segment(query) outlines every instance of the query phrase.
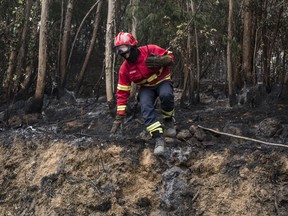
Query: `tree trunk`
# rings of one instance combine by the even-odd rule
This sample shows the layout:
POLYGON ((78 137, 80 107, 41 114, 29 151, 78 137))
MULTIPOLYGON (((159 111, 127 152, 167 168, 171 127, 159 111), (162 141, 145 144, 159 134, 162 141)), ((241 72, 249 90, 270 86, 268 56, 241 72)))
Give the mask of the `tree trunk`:
POLYGON ((229 7, 228 26, 228 31, 227 50, 227 74, 228 92, 229 102, 230 106, 232 106, 236 104, 236 102, 233 91, 234 91, 233 87, 233 83, 232 64, 232 46, 231 46, 233 38, 233 16, 234 0, 229 0, 229 7))
POLYGON ((112 67, 112 55, 113 33, 112 35, 113 24, 115 16, 115 6, 116 0, 108 0, 108 12, 107 17, 106 34, 105 53, 105 67, 106 87, 106 93, 107 101, 108 105, 111 105, 113 102, 113 93, 112 88, 113 84, 112 79, 112 72, 113 74, 112 67))
POLYGON ((61 86, 61 55, 62 37, 63 37, 62 33, 64 18, 64 0, 61 0, 61 14, 59 30, 60 34, 59 35, 58 47, 57 54, 57 60, 56 71, 51 73, 52 83, 53 81, 56 87, 58 85, 61 86))
POLYGON ((13 89, 14 93, 17 93, 19 89, 19 85, 21 81, 22 75, 23 73, 24 75, 25 69, 23 68, 24 64, 25 55, 27 44, 27 37, 29 29, 29 18, 31 13, 31 9, 33 4, 33 0, 28 0, 26 1, 25 12, 25 16, 23 25, 21 38, 20 43, 20 47, 18 53, 16 67, 15 75, 16 74, 14 82, 14 86, 13 89))
POLYGON ((3 89, 7 98, 10 98, 12 89, 11 90, 13 83, 12 81, 15 67, 14 61, 15 63, 16 57, 16 52, 12 47, 12 51, 11 49, 9 60, 7 72, 4 80, 3 89))
POLYGON ((66 65, 67 61, 68 45, 71 28, 72 13, 74 4, 74 0, 69 0, 67 6, 64 25, 62 42, 61 53, 60 69, 61 73, 61 88, 64 88, 66 83, 67 75, 67 69, 66 65))
MULTIPOLYGON (((284 84, 288 89, 288 72, 287 71, 283 71, 284 80, 284 84)), ((286 56, 287 56, 285 51, 284 50, 283 63, 283 68, 285 68, 287 63, 286 56)))
POLYGON ((42 0, 41 17, 40 25, 39 44, 39 49, 38 70, 38 74, 36 88, 34 98, 30 105, 28 106, 26 112, 29 113, 40 113, 42 109, 43 104, 44 92, 45 85, 47 54, 47 25, 49 6, 49 0, 42 0))
POLYGON ((103 1, 99 1, 95 15, 94 23, 93 28, 93 32, 89 47, 83 64, 79 75, 77 88, 76 89, 76 93, 78 94, 83 81, 84 77, 87 67, 89 60, 91 56, 92 52, 94 48, 95 42, 96 40, 99 23, 100 17, 100 13, 102 6, 103 1))
POLYGON ((98 0, 89 10, 86 14, 84 18, 83 18, 79 27, 76 33, 71 47, 69 56, 67 62, 66 66, 66 70, 68 69, 70 64, 71 58, 74 48, 76 41, 78 37, 79 33, 82 28, 84 24, 84 22, 90 14, 98 4, 100 1, 104 1, 102 0, 98 0))
MULTIPOLYGON (((187 31, 188 35, 187 38, 187 42, 186 46, 187 48, 185 53, 183 53, 183 56, 185 56, 184 61, 184 87, 183 92, 181 96, 181 105, 184 106, 190 105, 194 103, 194 78, 193 63, 195 62, 192 53, 193 53, 192 50, 193 47, 192 42, 192 32, 191 34, 192 28, 188 26, 187 27, 187 31)), ((190 11, 190 6, 188 2, 187 5, 187 11, 190 11)))
MULTIPOLYGON (((30 45, 29 54, 26 59, 26 64, 25 73, 22 81, 20 85, 20 89, 17 93, 16 98, 21 98, 25 96, 32 84, 35 80, 37 68, 38 47, 39 41, 38 22, 37 20, 33 20, 31 24, 31 34, 30 41, 33 41, 33 45, 30 45)), ((39 11, 40 11, 41 7, 41 2, 37 1, 34 6, 34 10, 39 11)))
MULTIPOLYGON (((136 15, 136 11, 139 6, 139 0, 130 0, 130 4, 132 5, 132 23, 131 30, 132 28, 131 32, 134 37, 137 38, 137 33, 136 28, 137 30, 137 25, 138 21, 136 15)), ((133 102, 134 101, 136 100, 137 87, 138 86, 134 83, 131 84, 131 88, 130 97, 133 102)))
MULTIPOLYGON (((195 76, 197 77, 196 82, 196 102, 199 103, 200 101, 200 69, 200 64, 199 49, 198 36, 196 23, 194 23, 195 40, 196 56, 197 75, 195 76)), ((191 0, 191 6, 192 14, 194 17, 196 13, 195 9, 195 5, 194 1, 191 0)))
POLYGON ((244 73, 245 81, 248 86, 252 86, 253 84, 253 80, 251 62, 251 56, 252 58, 251 49, 251 26, 252 13, 251 6, 250 4, 251 0, 245 0, 244 2, 243 31, 243 42, 242 46, 243 52, 242 50, 243 65, 243 69, 244 73))

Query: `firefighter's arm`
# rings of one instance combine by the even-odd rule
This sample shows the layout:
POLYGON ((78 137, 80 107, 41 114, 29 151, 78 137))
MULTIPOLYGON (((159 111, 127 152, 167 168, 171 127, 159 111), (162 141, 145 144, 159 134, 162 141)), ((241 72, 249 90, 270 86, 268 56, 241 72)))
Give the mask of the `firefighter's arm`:
POLYGON ((126 108, 128 103, 128 99, 130 94, 131 88, 131 82, 127 76, 127 74, 123 68, 120 68, 120 72, 119 73, 117 89, 116 93, 117 97, 117 114, 121 115, 125 115, 126 111, 126 108))
POLYGON ((117 96, 117 109, 116 116, 114 121, 110 132, 113 134, 117 133, 122 127, 123 121, 125 117, 127 102, 128 104, 128 99, 130 94, 131 86, 131 82, 121 73, 119 73, 119 77, 116 94, 117 96))

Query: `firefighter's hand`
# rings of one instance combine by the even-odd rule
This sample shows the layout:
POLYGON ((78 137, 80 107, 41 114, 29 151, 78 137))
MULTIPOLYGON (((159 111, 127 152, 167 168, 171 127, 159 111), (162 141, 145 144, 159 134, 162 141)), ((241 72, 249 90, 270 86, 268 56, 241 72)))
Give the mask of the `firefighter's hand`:
POLYGON ((113 123, 113 125, 111 129, 110 133, 113 134, 117 133, 122 127, 123 122, 124 118, 124 115, 121 115, 117 114, 113 123))
POLYGON ((154 55, 146 58, 146 63, 147 67, 151 69, 154 68, 158 68, 167 66, 171 64, 172 62, 172 57, 168 55, 162 56, 154 55))

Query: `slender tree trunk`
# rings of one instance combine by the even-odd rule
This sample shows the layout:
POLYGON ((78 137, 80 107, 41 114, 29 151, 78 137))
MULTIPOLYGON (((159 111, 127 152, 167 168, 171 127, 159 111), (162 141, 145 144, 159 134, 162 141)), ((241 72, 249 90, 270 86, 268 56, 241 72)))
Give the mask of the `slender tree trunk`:
MULTIPOLYGON (((197 94, 196 98, 196 102, 199 103, 200 101, 200 70, 200 64, 199 49, 198 36, 196 22, 194 28, 195 38, 196 54, 196 59, 197 73, 196 78, 197 76, 196 83, 196 94, 197 94)), ((191 0, 191 6, 192 14, 194 17, 196 13, 195 9, 195 5, 194 1, 191 0)))
POLYGON ((253 84, 253 80, 251 62, 251 29, 252 15, 251 6, 250 4, 251 0, 245 0, 244 3, 244 9, 243 28, 243 42, 242 46, 243 52, 242 51, 243 65, 243 69, 244 73, 245 81, 248 86, 252 86, 253 84))
POLYGON ((112 56, 113 36, 112 32, 113 26, 113 24, 115 16, 115 8, 116 0, 108 0, 108 12, 107 17, 106 34, 105 53, 105 67, 106 87, 106 93, 107 101, 108 105, 112 105, 113 101, 113 96, 112 85, 113 87, 112 78, 112 72, 113 74, 112 67, 112 56))
MULTIPOLYGON (((25 71, 25 76, 22 82, 21 83, 20 89, 17 94, 17 97, 22 97, 25 93, 29 86, 30 86, 33 75, 33 61, 32 61, 26 66, 25 71)), ((35 58, 35 55, 34 56, 35 58)))
MULTIPOLYGON (((25 74, 22 81, 20 85, 20 89, 16 95, 18 98, 22 98, 28 91, 36 77, 37 66, 38 60, 37 62, 38 53, 39 39, 38 24, 38 20, 34 19, 31 23, 31 32, 30 41, 33 41, 33 44, 29 46, 29 58, 26 57, 26 63, 25 74)), ((40 11, 41 9, 41 3, 40 1, 36 1, 34 5, 34 10, 36 11, 40 11)))
POLYGON ((255 81, 254 83, 257 83, 258 81, 258 79, 256 69, 257 54, 258 48, 258 38, 259 28, 257 28, 255 32, 255 40, 253 52, 253 61, 252 65, 253 65, 252 71, 253 77, 255 81))
POLYGON ((288 88, 288 72, 286 72, 285 75, 284 81, 284 85, 288 88))
POLYGON ((47 49, 47 25, 49 6, 49 0, 42 0, 41 17, 40 27, 39 42, 38 73, 36 88, 34 99, 26 111, 28 113, 40 113, 42 109, 43 103, 44 94, 46 71, 47 49))
MULTIPOLYGON (((130 4, 132 5, 132 23, 131 30, 132 28, 131 32, 134 37, 137 38, 137 33, 136 28, 137 30, 137 25, 138 21, 136 15, 136 11, 139 6, 139 0, 130 0, 130 4)), ((132 83, 131 88, 130 97, 132 101, 136 100, 135 95, 136 97, 137 89, 137 85, 134 83, 132 83)))
POLYGON ((33 4, 33 0, 26 0, 25 12, 25 16, 23 25, 21 38, 20 43, 20 47, 18 53, 16 67, 15 75, 16 74, 14 82, 14 90, 13 88, 14 93, 17 93, 19 89, 19 85, 21 81, 22 75, 23 73, 24 75, 25 69, 23 68, 24 64, 25 55, 27 44, 27 37, 29 29, 29 18, 31 13, 31 9, 33 4))
MULTIPOLYGON (((185 56, 184 61, 184 87, 183 92, 181 98, 181 104, 185 106, 188 105, 190 105, 194 103, 194 80, 193 63, 194 61, 192 53, 192 47, 193 49, 192 40, 192 28, 188 26, 187 33, 188 31, 187 42, 187 50, 184 54, 183 52, 183 56, 185 56)), ((187 11, 190 11, 190 5, 191 4, 187 3, 187 11)))
POLYGON ((102 6, 103 1, 100 1, 97 7, 96 14, 95 12, 95 17, 94 21, 92 38, 91 38, 89 47, 83 64, 79 75, 77 88, 76 89, 76 93, 78 94, 83 81, 87 66, 93 50, 94 48, 95 43, 97 35, 100 17, 100 13, 102 6))
MULTIPOLYGON (((283 71, 284 80, 284 84, 288 89, 288 72, 287 71, 283 71)), ((283 61, 283 68, 286 68, 287 62, 287 54, 284 50, 283 61)))
MULTIPOLYGON (((270 59, 269 54, 270 46, 270 42, 268 38, 268 28, 266 24, 264 24, 262 28, 262 32, 263 52, 262 56, 263 68, 263 79, 265 87, 266 85, 266 90, 270 91, 268 90, 271 88, 270 81, 270 59)), ((268 11, 268 1, 266 0, 264 2, 263 8, 264 6, 264 13, 263 18, 266 19, 267 19, 268 14, 267 9, 268 11)))
POLYGON ((14 63, 16 59, 16 52, 12 47, 12 51, 11 49, 9 60, 7 72, 4 81, 3 88, 7 98, 9 98, 11 96, 12 86, 13 82, 12 82, 14 70, 15 69, 15 65, 14 63))
POLYGON ((266 26, 264 26, 262 30, 262 34, 263 48, 263 56, 262 54, 263 62, 263 69, 264 81, 264 85, 269 88, 270 88, 270 66, 268 50, 269 50, 269 43, 268 39, 266 26))
POLYGON ((61 0, 61 15, 59 31, 60 32, 59 36, 59 40, 57 54, 57 64, 55 73, 52 72, 51 77, 52 75, 52 80, 56 86, 59 85, 61 86, 61 53, 62 35, 63 37, 62 33, 64 18, 64 0, 61 0))
POLYGON ((98 4, 100 1, 104 1, 102 0, 98 0, 89 10, 86 14, 84 18, 83 18, 79 27, 76 33, 71 47, 69 56, 67 61, 66 68, 66 69, 69 68, 70 63, 72 54, 74 49, 75 44, 78 37, 79 33, 83 26, 84 22, 90 14, 98 4))
MULTIPOLYGON (((27 61, 25 71, 25 75, 20 85, 20 89, 18 93, 17 92, 17 97, 23 97, 27 92, 33 81, 35 77, 37 65, 38 47, 39 42, 38 25, 38 21, 36 20, 35 22, 35 19, 32 25, 30 41, 32 41, 34 42, 30 49, 29 60, 27 57, 27 61)), ((40 10, 40 4, 41 4, 38 0, 35 5, 35 10, 38 11, 40 10)))
POLYGON ((62 42, 61 53, 60 72, 61 70, 61 88, 64 88, 66 83, 67 75, 68 71, 66 66, 67 60, 68 46, 71 28, 72 13, 74 4, 74 0, 69 0, 67 6, 64 25, 62 42))
POLYGON ((236 101, 234 95, 233 82, 232 63, 232 50, 233 32, 233 16, 234 0, 229 0, 229 7, 228 26, 228 31, 227 50, 227 76, 228 90, 229 102, 230 106, 232 106, 236 104, 236 101))

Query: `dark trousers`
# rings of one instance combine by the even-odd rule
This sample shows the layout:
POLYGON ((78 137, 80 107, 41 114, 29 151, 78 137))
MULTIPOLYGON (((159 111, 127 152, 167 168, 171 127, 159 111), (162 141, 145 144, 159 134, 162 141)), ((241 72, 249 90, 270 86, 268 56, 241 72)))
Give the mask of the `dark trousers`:
POLYGON ((145 122, 145 126, 147 127, 158 121, 158 117, 156 112, 155 111, 155 102, 157 98, 158 97, 159 97, 161 105, 161 109, 166 112, 170 112, 170 111, 174 110, 174 97, 172 81, 165 80, 157 85, 152 87, 140 87, 138 97, 140 102, 141 108, 141 112, 145 122))

